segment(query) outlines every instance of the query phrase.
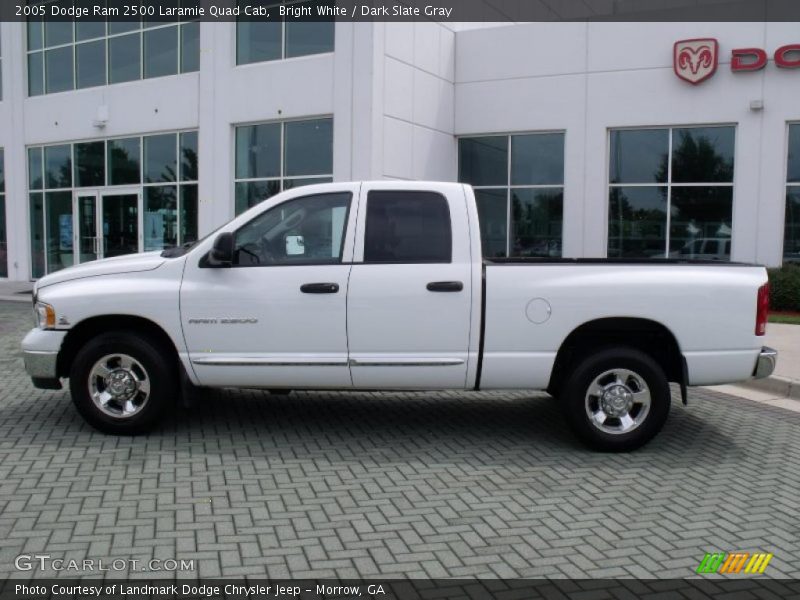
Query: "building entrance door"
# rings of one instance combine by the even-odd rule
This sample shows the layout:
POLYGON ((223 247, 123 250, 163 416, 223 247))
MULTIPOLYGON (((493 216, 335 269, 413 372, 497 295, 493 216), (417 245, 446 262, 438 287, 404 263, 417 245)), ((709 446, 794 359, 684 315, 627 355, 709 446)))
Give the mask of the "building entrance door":
POLYGON ((139 190, 126 190, 76 192, 74 203, 75 236, 74 243, 79 262, 84 263, 93 260, 140 252, 140 213, 141 195, 139 190))

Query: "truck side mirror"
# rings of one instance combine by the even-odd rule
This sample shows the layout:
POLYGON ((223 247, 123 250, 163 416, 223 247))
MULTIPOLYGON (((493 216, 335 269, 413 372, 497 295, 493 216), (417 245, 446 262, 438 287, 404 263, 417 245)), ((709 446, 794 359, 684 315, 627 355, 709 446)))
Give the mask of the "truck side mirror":
POLYGON ((222 232, 215 238, 213 246, 208 255, 207 260, 207 264, 212 267, 231 267, 233 263, 233 255, 234 237, 231 232, 222 232))

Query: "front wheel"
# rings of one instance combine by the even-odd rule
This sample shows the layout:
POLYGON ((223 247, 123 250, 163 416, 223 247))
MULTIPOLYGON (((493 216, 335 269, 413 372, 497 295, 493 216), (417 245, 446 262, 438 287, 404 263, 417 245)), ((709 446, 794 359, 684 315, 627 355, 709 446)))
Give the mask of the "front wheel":
POLYGON ((153 428, 165 410, 176 398, 176 378, 169 368, 171 363, 160 348, 149 339, 131 332, 114 332, 101 335, 87 343, 77 354, 70 370, 70 390, 73 401, 78 411, 88 423, 102 432, 121 435, 133 435, 147 432, 153 428))
POLYGON ((662 368, 648 355, 633 348, 615 347, 601 350, 581 360, 576 366, 570 378, 562 388, 561 400, 567 420, 580 439, 589 446, 602 451, 622 452, 636 449, 648 442, 658 433, 665 423, 671 403, 669 385, 662 368))

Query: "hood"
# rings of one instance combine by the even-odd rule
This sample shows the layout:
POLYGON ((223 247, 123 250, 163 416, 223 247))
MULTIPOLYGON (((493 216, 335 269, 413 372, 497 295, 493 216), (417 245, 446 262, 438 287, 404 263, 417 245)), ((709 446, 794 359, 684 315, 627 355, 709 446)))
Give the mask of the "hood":
POLYGON ((147 271, 155 269, 167 260, 161 256, 161 251, 154 251, 145 253, 127 255, 88 262, 61 270, 39 279, 36 284, 35 290, 59 283, 77 279, 105 275, 147 271))

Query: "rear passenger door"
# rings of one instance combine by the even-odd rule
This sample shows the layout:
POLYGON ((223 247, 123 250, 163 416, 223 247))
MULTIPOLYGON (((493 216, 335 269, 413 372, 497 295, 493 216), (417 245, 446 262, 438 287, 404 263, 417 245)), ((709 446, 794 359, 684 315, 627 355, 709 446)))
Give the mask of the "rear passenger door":
POLYGON ((462 388, 466 387, 472 299, 472 274, 466 204, 462 186, 448 186, 449 192, 421 190, 394 189, 389 183, 382 185, 364 186, 360 201, 354 258, 348 289, 347 324, 351 375, 355 388, 435 389, 462 388))

